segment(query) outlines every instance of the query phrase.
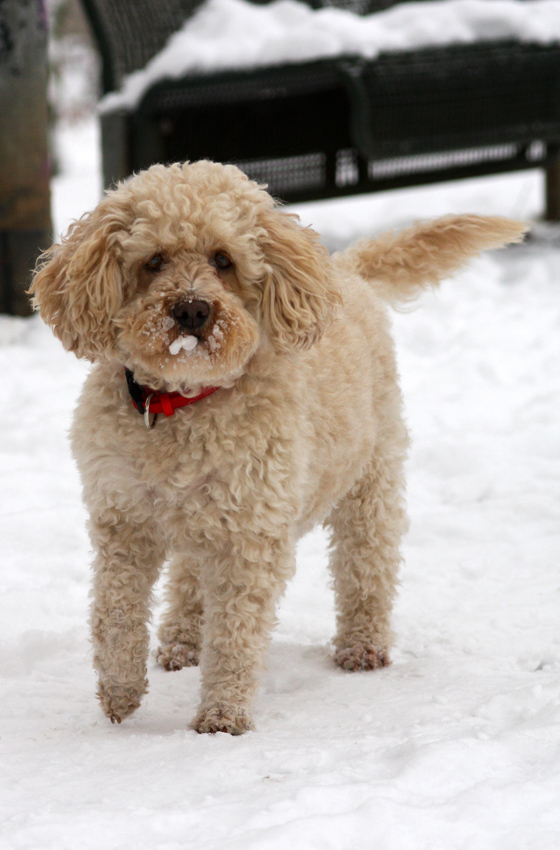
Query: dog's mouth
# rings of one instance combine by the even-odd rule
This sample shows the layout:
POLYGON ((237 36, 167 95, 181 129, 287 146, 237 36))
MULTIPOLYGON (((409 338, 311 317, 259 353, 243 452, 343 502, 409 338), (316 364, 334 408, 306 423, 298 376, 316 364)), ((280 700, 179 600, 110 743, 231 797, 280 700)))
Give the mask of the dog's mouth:
POLYGON ((217 355, 222 348, 231 318, 217 310, 216 306, 205 302, 198 302, 204 306, 197 309, 197 302, 191 302, 187 302, 190 313, 185 313, 185 304, 181 303, 173 309, 168 324, 168 349, 171 356, 185 360, 190 357, 204 355, 208 356, 217 355))

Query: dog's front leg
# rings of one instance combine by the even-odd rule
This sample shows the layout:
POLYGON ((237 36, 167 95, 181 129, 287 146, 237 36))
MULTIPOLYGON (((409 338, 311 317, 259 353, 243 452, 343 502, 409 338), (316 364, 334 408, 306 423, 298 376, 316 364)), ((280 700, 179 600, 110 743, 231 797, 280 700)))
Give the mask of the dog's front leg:
POLYGON ((227 732, 235 736, 253 728, 251 709, 258 684, 257 678, 275 621, 275 605, 294 569, 295 561, 295 547, 286 542, 255 535, 248 539, 230 542, 228 551, 215 558, 205 559, 201 574, 204 602, 203 648, 201 659, 202 683, 202 696, 200 709, 192 725, 200 733, 227 732))
POLYGON ((135 523, 119 514, 91 519, 90 532, 97 554, 94 564, 93 599, 91 614, 92 639, 94 651, 94 665, 98 673, 98 694, 104 713, 114 722, 120 722, 137 708, 147 688, 146 672, 149 638, 147 627, 152 588, 164 558, 164 552, 155 527, 151 522, 135 523))

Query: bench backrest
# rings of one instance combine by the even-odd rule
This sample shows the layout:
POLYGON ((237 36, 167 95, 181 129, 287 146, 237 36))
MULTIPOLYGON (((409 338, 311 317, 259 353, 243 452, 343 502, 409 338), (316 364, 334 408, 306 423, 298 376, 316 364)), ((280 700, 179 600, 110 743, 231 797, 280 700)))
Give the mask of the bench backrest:
MULTIPOLYGON (((103 71, 102 87, 104 94, 119 88, 125 75, 142 68, 162 48, 169 37, 181 28, 185 20, 191 16, 204 0, 82 0, 102 57, 103 71)), ((302 0, 312 7, 334 6, 351 10, 359 14, 368 14, 395 5, 403 0, 302 0)), ((265 3, 269 0, 251 0, 256 3, 265 3)))

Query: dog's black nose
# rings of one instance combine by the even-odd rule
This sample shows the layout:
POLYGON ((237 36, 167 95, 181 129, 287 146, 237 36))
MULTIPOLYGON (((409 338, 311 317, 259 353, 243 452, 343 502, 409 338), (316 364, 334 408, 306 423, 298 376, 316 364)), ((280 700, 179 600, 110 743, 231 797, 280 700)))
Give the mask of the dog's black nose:
POLYGON ((191 301, 184 301, 177 304, 172 310, 172 314, 176 321, 185 329, 190 331, 194 331, 202 328, 207 321, 211 311, 211 307, 207 302, 200 300, 193 300, 191 301))

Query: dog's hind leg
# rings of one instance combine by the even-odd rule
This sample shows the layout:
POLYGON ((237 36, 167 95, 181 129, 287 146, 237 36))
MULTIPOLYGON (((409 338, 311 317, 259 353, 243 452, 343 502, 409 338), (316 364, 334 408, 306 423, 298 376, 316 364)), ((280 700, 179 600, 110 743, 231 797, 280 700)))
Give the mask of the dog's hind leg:
POLYGON ((112 510, 101 516, 92 517, 90 528, 92 542, 97 550, 97 556, 94 562, 93 601, 91 611, 91 624, 95 666, 99 677, 98 694, 104 713, 114 722, 120 722, 137 708, 147 688, 146 672, 149 642, 147 623, 149 618, 152 588, 164 559, 165 552, 154 523, 148 520, 135 522, 120 512, 112 510))
POLYGON ((175 554, 170 562, 168 581, 165 595, 167 607, 158 632, 160 643, 157 653, 158 663, 167 670, 178 670, 186 666, 198 666, 200 654, 203 611, 197 565, 187 556, 175 554))
POLYGON ((404 448, 400 450, 393 444, 392 449, 377 453, 364 474, 333 512, 326 523, 332 530, 330 567, 334 576, 337 614, 337 633, 335 639, 335 662, 346 670, 370 670, 388 665, 391 640, 390 618, 396 590, 398 568, 400 563, 400 541, 407 524, 403 498, 404 482, 403 472, 404 448))

